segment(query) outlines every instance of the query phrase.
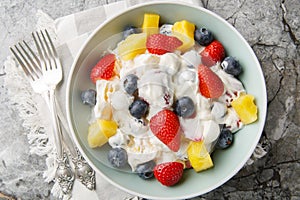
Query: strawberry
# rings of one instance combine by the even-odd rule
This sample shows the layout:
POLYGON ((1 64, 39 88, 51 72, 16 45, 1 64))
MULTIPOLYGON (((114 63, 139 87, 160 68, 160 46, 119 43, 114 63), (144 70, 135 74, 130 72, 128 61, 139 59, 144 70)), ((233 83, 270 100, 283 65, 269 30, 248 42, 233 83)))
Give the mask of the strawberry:
POLYGON ((162 163, 155 166, 153 172, 154 170, 154 175, 157 180, 162 184, 166 186, 170 186, 174 185, 179 182, 183 174, 183 170, 184 166, 182 163, 178 162, 165 162, 167 163, 162 163))
POLYGON ((153 34, 149 36, 146 43, 146 47, 149 52, 153 54, 161 55, 166 53, 168 52, 172 52, 177 49, 177 48, 183 44, 179 39, 173 36, 170 36, 162 34, 153 34))
POLYGON ((217 98, 221 96, 223 94, 224 90, 224 86, 222 80, 208 67, 204 65, 200 64, 198 67, 199 88, 201 94, 207 98, 217 98))
POLYGON ((206 66, 210 67, 214 65, 218 62, 220 62, 224 59, 225 55, 225 51, 223 46, 219 41, 215 40, 212 42, 207 46, 206 46, 204 50, 200 53, 201 57, 202 64, 206 65, 206 66))
POLYGON ((180 134, 179 130, 180 126, 179 120, 176 114, 170 110, 164 109, 166 110, 162 110, 155 115, 150 119, 150 128, 154 135, 170 148, 171 150, 176 152, 179 150, 180 146, 180 134))
POLYGON ((115 63, 116 59, 114 54, 107 54, 99 60, 97 64, 93 67, 90 74, 90 78, 93 83, 96 83, 97 80, 102 79, 109 80, 113 75, 115 63))

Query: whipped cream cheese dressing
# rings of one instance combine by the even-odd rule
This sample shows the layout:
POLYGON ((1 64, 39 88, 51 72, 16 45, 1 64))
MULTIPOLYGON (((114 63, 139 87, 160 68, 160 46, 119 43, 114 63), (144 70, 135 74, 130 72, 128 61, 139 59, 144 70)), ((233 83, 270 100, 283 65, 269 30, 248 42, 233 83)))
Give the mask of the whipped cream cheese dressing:
POLYGON ((133 60, 127 61, 121 61, 120 76, 109 81, 103 80, 97 81, 97 102, 94 111, 96 117, 107 118, 112 117, 118 123, 119 127, 116 134, 109 138, 109 144, 112 148, 121 147, 127 151, 128 157, 128 162, 134 172, 137 165, 151 160, 155 160, 157 164, 165 162, 180 160, 187 160, 187 150, 190 139, 195 141, 204 139, 204 143, 208 151, 212 152, 216 141, 220 133, 220 128, 219 124, 226 124, 233 133, 243 127, 236 113, 232 108, 226 107, 245 90, 241 82, 232 76, 222 70, 219 63, 210 68, 223 80, 225 88, 224 94, 219 99, 208 99, 202 96, 199 92, 199 85, 197 66, 201 63, 201 59, 199 55, 199 50, 192 49, 181 56, 178 52, 156 55, 147 53, 136 56, 133 60), (164 108, 172 109, 175 98, 187 96, 193 100, 196 110, 194 115, 189 118, 183 118, 179 117, 182 135, 181 146, 178 152, 173 152, 154 135, 149 128, 149 122, 152 116, 164 108), (145 100, 149 105, 149 111, 146 119, 137 119, 131 116, 128 109, 130 104, 133 102, 133 97, 127 94, 123 88, 123 78, 129 74, 134 74, 138 76, 138 85, 139 97, 145 100), (112 113, 108 112, 112 109, 112 113))

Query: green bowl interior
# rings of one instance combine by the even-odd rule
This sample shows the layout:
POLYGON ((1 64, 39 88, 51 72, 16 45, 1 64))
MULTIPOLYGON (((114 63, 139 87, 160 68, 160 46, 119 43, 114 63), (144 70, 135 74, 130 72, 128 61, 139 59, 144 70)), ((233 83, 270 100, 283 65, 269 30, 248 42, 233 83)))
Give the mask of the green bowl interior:
POLYGON ((105 177, 113 184, 130 193, 152 199, 179 199, 188 198, 200 195, 210 191, 221 185, 237 173, 243 166, 252 153, 261 135, 265 120, 266 112, 266 88, 262 71, 255 55, 250 47, 238 32, 227 22, 216 15, 202 8, 194 7, 182 4, 172 3, 154 3, 134 7, 110 20, 101 26, 92 34, 90 38, 81 50, 74 63, 68 80, 67 99, 67 108, 69 124, 72 128, 72 135, 77 145, 84 156, 97 172, 101 173, 105 177), (196 24, 197 27, 206 27, 212 31, 216 39, 222 42, 226 50, 226 54, 236 57, 239 61, 243 68, 243 73, 240 77, 248 93, 255 96, 257 105, 259 110, 259 120, 252 124, 246 126, 236 134, 234 143, 229 149, 215 152, 212 157, 214 162, 214 167, 201 173, 197 173, 192 170, 186 170, 180 183, 172 187, 164 187, 157 180, 144 181, 134 174, 112 169, 102 162, 106 159, 106 152, 109 147, 93 149, 88 147, 87 140, 88 121, 90 117, 91 110, 86 106, 81 103, 80 96, 81 91, 96 87, 89 81, 89 73, 91 69, 97 62, 102 53, 109 48, 114 48, 116 43, 122 38, 118 35, 114 36, 112 41, 111 36, 121 32, 126 25, 133 25, 141 27, 144 13, 158 13, 161 17, 161 23, 173 23, 177 21, 185 19, 196 24), (109 38, 109 42, 105 42, 109 38))

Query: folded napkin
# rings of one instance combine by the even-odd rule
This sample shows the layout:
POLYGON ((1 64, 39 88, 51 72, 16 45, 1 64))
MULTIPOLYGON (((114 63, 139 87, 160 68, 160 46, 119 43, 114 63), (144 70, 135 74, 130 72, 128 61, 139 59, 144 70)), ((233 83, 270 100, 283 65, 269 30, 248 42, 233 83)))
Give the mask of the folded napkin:
MULTIPOLYGON (((64 76, 62 83, 58 88, 58 99, 61 107, 65 109, 65 102, 66 80, 68 76, 71 65, 82 44, 86 41, 92 31, 106 20, 123 11, 127 8, 146 1, 138 0, 125 0, 97 7, 84 11, 59 18, 54 20, 41 10, 37 14, 38 18, 37 29, 47 29, 53 39, 62 63, 64 76)), ((50 116, 46 106, 41 97, 33 92, 28 82, 19 68, 15 67, 16 63, 12 58, 8 58, 5 64, 7 72, 5 80, 5 84, 10 90, 12 100, 20 113, 20 117, 24 120, 23 126, 30 132, 27 134, 30 145, 30 152, 40 155, 47 155, 46 162, 48 168, 44 174, 45 180, 49 182, 53 180, 56 168, 55 159, 55 152, 51 130, 51 125, 47 116, 50 116)), ((120 190, 109 183, 100 175, 96 173, 96 191, 90 191, 83 186, 79 181, 75 181, 73 189, 72 195, 63 195, 56 183, 53 185, 52 194, 56 197, 64 199, 117 199, 133 199, 138 200, 139 198, 120 190)), ((251 159, 249 159, 248 164, 252 164, 254 160, 264 156, 266 152, 258 145, 251 159)), ((200 1, 194 0, 181 0, 184 2, 199 6, 200 1)))

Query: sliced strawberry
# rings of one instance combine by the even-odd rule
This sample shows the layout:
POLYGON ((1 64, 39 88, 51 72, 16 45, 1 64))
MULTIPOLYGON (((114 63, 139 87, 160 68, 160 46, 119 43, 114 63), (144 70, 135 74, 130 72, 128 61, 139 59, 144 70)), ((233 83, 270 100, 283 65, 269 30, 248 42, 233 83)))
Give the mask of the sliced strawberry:
POLYGON ((93 83, 96 83, 97 80, 102 79, 109 80, 113 75, 115 63, 116 59, 114 54, 107 54, 99 60, 97 64, 93 67, 90 74, 90 78, 93 83))
POLYGON ((219 41, 215 40, 212 42, 207 46, 206 46, 204 50, 200 53, 201 57, 202 64, 206 65, 206 66, 210 67, 214 65, 218 62, 220 62, 224 59, 225 55, 225 51, 223 46, 219 41))
POLYGON ((162 34, 153 34, 149 36, 146 43, 146 47, 149 52, 153 54, 161 55, 166 53, 168 52, 172 52, 174 51, 183 44, 179 39, 175 37, 162 34))
POLYGON ((162 184, 166 186, 171 186, 176 184, 177 183, 178 183, 182 176, 183 172, 184 165, 182 163, 178 162, 167 162, 165 163, 159 164, 155 166, 154 171, 154 175, 158 181, 162 184))
POLYGON ((200 64, 198 67, 199 88, 201 94, 207 98, 217 98, 221 96, 223 94, 224 90, 224 85, 221 79, 208 67, 204 65, 200 64))
POLYGON ((155 115, 150 119, 150 128, 154 135, 170 148, 171 150, 176 152, 179 150, 180 146, 180 139, 181 135, 179 130, 180 126, 179 120, 176 114, 170 110, 164 109, 166 110, 162 110, 155 115))

